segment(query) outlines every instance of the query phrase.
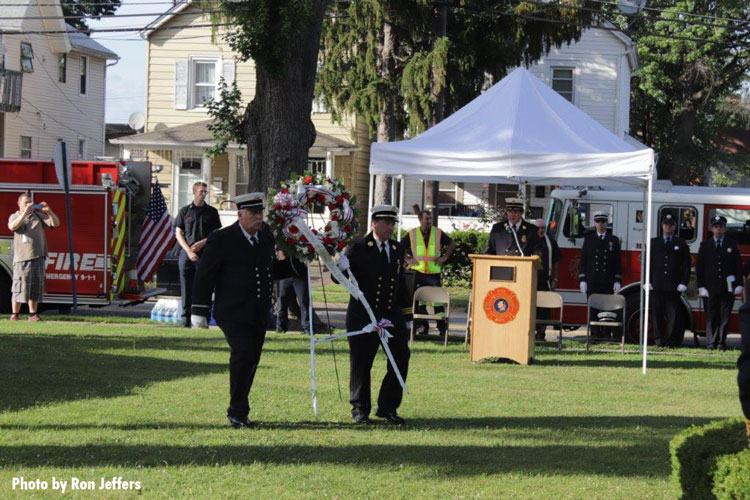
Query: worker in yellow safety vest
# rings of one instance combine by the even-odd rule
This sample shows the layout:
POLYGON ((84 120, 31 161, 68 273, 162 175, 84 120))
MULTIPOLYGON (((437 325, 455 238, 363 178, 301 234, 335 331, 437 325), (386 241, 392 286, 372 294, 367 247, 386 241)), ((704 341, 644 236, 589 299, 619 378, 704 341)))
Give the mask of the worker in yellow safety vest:
MULTIPOLYGON (((421 210, 418 215, 420 226, 409 231, 407 235, 400 241, 405 249, 405 261, 415 273, 415 290, 422 286, 441 286, 441 276, 442 266, 451 256, 455 248, 455 244, 451 238, 438 228, 432 226, 432 213, 427 210, 421 210)), ((419 334, 426 334, 428 330, 428 322, 424 320, 414 322, 415 331, 419 334)), ((426 304, 417 304, 414 314, 426 314, 426 304)), ((437 327, 441 335, 445 335, 446 321, 442 320, 437 322, 437 327)), ((444 313, 444 306, 435 306, 435 314, 444 313)))

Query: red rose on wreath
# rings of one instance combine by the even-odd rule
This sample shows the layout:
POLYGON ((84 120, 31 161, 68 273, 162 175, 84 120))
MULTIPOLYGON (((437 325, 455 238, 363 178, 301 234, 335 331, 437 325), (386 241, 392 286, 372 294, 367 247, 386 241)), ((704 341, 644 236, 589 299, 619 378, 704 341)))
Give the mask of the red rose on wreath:
POLYGON ((294 225, 290 225, 288 228, 288 229, 291 234, 295 234, 299 232, 299 229, 294 225))
POLYGON ((308 251, 310 254, 314 253, 314 247, 312 245, 308 245, 307 247, 308 251))
POLYGON ((347 243, 344 241, 340 241, 337 246, 337 249, 341 250, 347 246, 347 243))
POLYGON ((310 175, 306 176, 305 175, 304 182, 306 184, 311 184, 313 180, 312 176, 308 176, 310 175))
POLYGON ((343 203, 344 199, 345 198, 341 195, 340 195, 336 197, 336 203, 340 205, 341 204, 343 203))
POLYGON ((291 246, 295 244, 295 240, 291 237, 286 239, 286 243, 291 246))
POLYGON ((334 221, 338 221, 339 219, 339 215, 335 213, 331 215, 331 220, 334 221))
POLYGON ((333 242, 332 238, 328 237, 324 237, 323 241, 325 245, 331 245, 333 242))
POLYGON ((287 188, 283 188, 281 191, 282 194, 288 194, 289 192, 287 188))
POLYGON ((309 241, 308 240, 304 235, 301 235, 299 239, 301 241, 305 243, 309 241))
POLYGON ((341 195, 344 199, 349 200, 350 198, 350 196, 348 192, 345 192, 341 195))

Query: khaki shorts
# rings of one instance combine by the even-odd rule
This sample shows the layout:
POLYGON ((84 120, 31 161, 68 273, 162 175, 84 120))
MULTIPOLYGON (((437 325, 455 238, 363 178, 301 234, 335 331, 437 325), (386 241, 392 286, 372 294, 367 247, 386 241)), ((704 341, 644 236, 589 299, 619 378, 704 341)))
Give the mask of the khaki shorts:
POLYGON ((29 301, 35 301, 40 302, 44 294, 45 266, 46 260, 45 256, 35 259, 24 261, 14 263, 12 287, 12 301, 20 303, 25 303, 29 301))

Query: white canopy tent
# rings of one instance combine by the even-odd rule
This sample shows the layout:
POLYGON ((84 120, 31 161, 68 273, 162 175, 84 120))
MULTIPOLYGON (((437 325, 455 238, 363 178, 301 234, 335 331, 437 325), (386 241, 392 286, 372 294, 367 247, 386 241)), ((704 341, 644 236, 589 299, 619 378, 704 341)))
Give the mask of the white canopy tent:
MULTIPOLYGON (((647 217, 645 243, 650 239, 652 224, 651 201, 653 180, 656 175, 653 149, 637 149, 608 130, 523 68, 519 67, 498 83, 443 121, 413 139, 389 143, 373 143, 371 150, 370 171, 371 177, 369 206, 372 206, 373 175, 387 175, 433 180, 478 183, 524 183, 540 185, 583 185, 640 186, 644 188, 647 217)), ((645 244, 646 280, 650 277, 650 245, 645 244)), ((642 337, 643 369, 645 374, 647 359, 647 344, 642 337)), ((644 310, 648 311, 650 294, 646 289, 644 310)), ((647 331, 648 314, 643 314, 643 332, 647 331)))

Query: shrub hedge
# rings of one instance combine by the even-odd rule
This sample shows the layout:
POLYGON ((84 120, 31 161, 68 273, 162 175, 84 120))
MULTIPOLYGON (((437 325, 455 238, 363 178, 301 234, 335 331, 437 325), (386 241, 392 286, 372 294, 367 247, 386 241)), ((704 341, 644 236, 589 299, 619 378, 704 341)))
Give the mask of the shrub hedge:
MULTIPOLYGON (((677 489, 678 497, 685 500, 701 500, 715 498, 712 490, 719 457, 729 454, 735 454, 747 447, 747 439, 745 432, 744 420, 738 419, 727 419, 710 423, 703 426, 693 426, 676 435, 670 443, 670 450, 672 465, 672 476, 673 482, 677 489)), ((736 476, 732 475, 733 482, 736 476)))
POLYGON ((722 500, 750 499, 750 449, 745 449, 739 453, 722 456, 717 461, 716 472, 714 476, 714 483, 713 492, 717 499, 722 500))
POLYGON ((466 286, 471 283, 471 274, 472 266, 468 255, 475 253, 483 253, 488 241, 488 233, 483 231, 475 230, 456 230, 449 234, 457 246, 451 258, 445 265, 443 271, 443 286, 466 286))

